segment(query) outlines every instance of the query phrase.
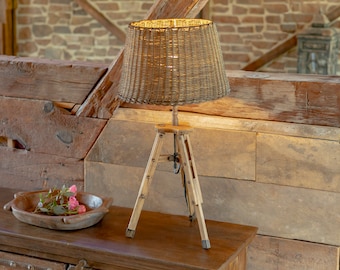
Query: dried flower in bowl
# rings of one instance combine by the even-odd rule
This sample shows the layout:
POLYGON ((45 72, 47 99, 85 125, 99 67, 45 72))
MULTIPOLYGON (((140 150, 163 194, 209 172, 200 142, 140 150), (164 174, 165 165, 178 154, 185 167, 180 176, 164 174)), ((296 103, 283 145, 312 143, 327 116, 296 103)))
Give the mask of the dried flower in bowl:
POLYGON ((72 186, 69 188, 64 187, 59 190, 55 189, 24 192, 18 192, 14 194, 14 199, 7 203, 4 207, 5 210, 11 210, 13 215, 20 221, 28 224, 50 229, 59 230, 75 230, 87 228, 99 222, 109 210, 112 203, 113 199, 108 197, 106 198, 102 197, 86 192, 77 191, 76 186, 72 186), (77 203, 72 197, 76 197, 77 203))
POLYGON ((61 189, 51 189, 46 193, 40 193, 39 197, 40 197, 39 201, 34 211, 34 213, 44 214, 48 215, 57 216, 64 216, 85 213, 86 209, 85 205, 80 204, 76 197, 77 193, 77 189, 76 185, 72 185, 72 186, 68 188, 64 185, 61 189))

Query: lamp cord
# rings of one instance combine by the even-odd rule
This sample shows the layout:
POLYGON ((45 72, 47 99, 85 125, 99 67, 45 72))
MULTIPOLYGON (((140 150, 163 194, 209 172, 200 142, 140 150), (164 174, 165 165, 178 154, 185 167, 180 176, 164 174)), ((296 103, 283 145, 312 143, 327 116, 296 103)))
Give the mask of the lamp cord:
POLYGON ((174 136, 174 149, 173 160, 174 164, 173 166, 174 174, 178 174, 180 170, 180 166, 181 167, 179 162, 177 161, 179 161, 179 157, 178 157, 179 155, 177 151, 177 146, 176 142, 177 138, 175 133, 174 136))
MULTIPOLYGON (((181 164, 179 161, 179 155, 177 149, 177 134, 174 134, 174 153, 172 157, 173 158, 174 166, 173 164, 174 173, 177 174, 181 171, 181 164)), ((184 191, 184 195, 187 207, 189 208, 188 196, 187 189, 186 177, 184 172, 182 170, 182 176, 184 191)), ((190 222, 191 222, 195 219, 194 215, 191 215, 190 213, 189 217, 190 222)), ((188 211, 190 212, 190 210, 188 211)))

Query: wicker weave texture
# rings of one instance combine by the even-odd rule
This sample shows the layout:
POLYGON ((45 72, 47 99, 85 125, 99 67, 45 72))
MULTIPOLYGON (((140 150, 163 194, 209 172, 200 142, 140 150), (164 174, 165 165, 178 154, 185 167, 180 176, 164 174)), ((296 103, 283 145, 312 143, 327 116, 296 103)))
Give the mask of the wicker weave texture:
POLYGON ((119 99, 129 103, 142 103, 160 105, 179 105, 203 102, 220 98, 228 94, 230 90, 224 67, 221 50, 215 25, 210 20, 196 19, 163 19, 159 20, 147 20, 130 23, 125 47, 123 68, 119 92, 119 99))

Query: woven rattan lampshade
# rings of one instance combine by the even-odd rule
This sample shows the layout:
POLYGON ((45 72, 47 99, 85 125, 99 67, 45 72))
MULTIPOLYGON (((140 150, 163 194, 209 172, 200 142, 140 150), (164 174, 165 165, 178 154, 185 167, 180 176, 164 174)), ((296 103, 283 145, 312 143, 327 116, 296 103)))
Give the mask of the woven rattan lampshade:
POLYGON ((158 20, 145 20, 131 23, 128 30, 124 54, 124 60, 119 92, 119 99, 129 103, 142 103, 158 105, 179 105, 197 103, 218 99, 228 94, 230 88, 225 71, 216 28, 212 21, 201 19, 162 19, 158 20))

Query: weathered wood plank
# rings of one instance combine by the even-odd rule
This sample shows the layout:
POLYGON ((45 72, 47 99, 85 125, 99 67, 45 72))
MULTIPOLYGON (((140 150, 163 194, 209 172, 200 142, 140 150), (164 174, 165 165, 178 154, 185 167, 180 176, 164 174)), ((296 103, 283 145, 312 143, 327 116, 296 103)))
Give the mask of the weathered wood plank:
POLYGON ((179 107, 179 110, 203 113, 206 114, 240 118, 270 120, 283 122, 340 127, 340 95, 338 90, 340 86, 340 81, 338 77, 303 75, 254 73, 250 73, 239 71, 227 71, 231 88, 231 92, 229 96, 215 101, 188 106, 179 107))
POLYGON ((320 270, 339 270, 339 247, 301 241, 257 235, 249 247, 248 252, 247 269, 258 270, 276 270, 297 269, 320 270))
POLYGON ((1 83, 0 90, 0 96, 24 98, 41 99, 64 102, 82 103, 96 83, 106 71, 108 65, 100 64, 93 64, 85 62, 77 62, 54 60, 23 58, 11 56, 0 56, 0 79, 1 83))
MULTIPOLYGON (((237 71, 227 71, 232 90, 229 97, 212 102, 183 107, 179 110, 198 112, 213 115, 280 121, 333 126, 340 126, 339 99, 338 89, 340 82, 337 77, 314 76, 307 75, 261 74, 237 71)), ((25 79, 25 75, 19 74, 17 78, 9 73, 20 73, 17 67, 28 65, 44 67, 51 72, 58 66, 55 62, 42 64, 39 59, 31 61, 25 58, 16 59, 16 65, 12 63, 13 57, 2 56, 2 65, 13 68, 0 70, 0 75, 7 78, 3 80, 4 84, 0 88, 0 94, 4 96, 14 96, 40 99, 47 97, 52 100, 64 100, 78 102, 85 97, 88 90, 83 87, 81 93, 70 89, 74 89, 74 85, 79 85, 76 80, 71 81, 59 81, 58 92, 54 92, 54 87, 43 88, 38 86, 44 73, 33 75, 37 78, 25 79)), ((74 70, 75 78, 79 78, 78 74, 95 74, 99 67, 88 66, 85 73, 76 67, 67 66, 63 64, 59 67, 67 73, 69 69, 74 70)), ((152 107, 143 106, 147 109, 152 107)), ((101 75, 97 74, 96 78, 101 75)))
MULTIPOLYGON (((199 128, 195 128, 190 134, 191 141, 197 169, 200 175, 207 175, 219 177, 227 177, 250 180, 255 180, 255 165, 256 133, 232 131, 227 131, 199 128), (224 160, 227 162, 220 162, 224 160)), ((155 135, 154 124, 139 122, 120 121, 113 117, 109 121, 105 128, 92 148, 86 159, 101 162, 108 162, 114 164, 125 166, 133 166, 145 168, 152 146, 155 135), (110 147, 106 144, 110 140, 110 147), (122 143, 127 146, 122 148, 122 143)), ((168 134, 164 138, 163 154, 173 153, 173 138, 172 134, 168 134)), ((160 163, 158 167, 162 170, 173 172, 173 163, 160 163)))
POLYGON ((4 33, 3 28, 1 22, 0 25, 1 26, 0 29, 0 54, 4 54, 4 33))
MULTIPOLYGON (((340 134, 339 128, 273 122, 255 121, 240 119, 232 119, 184 113, 179 113, 180 123, 191 124, 194 128, 191 134, 191 139, 197 167, 200 175, 233 178, 247 180, 255 180, 260 182, 322 190, 340 192, 338 147, 340 134)), ((104 162, 125 166, 145 167, 150 153, 155 134, 154 125, 158 123, 168 123, 171 119, 170 112, 159 112, 144 110, 124 109, 120 108, 110 120, 87 156, 87 160, 91 161, 104 162), (121 147, 122 142, 128 147, 121 147), (110 147, 106 145, 111 140, 110 147)), ((173 153, 172 137, 166 136, 164 140, 163 153, 173 153)), ((162 163, 157 167, 161 170, 172 171, 172 162, 166 165, 162 163)))
POLYGON ((154 4, 150 9, 146 16, 147 19, 170 18, 185 18, 183 17, 193 18, 199 14, 200 12, 208 2, 210 0, 184 0, 180 1, 172 0, 157 0, 154 4))
MULTIPOLYGON (((194 112, 209 115, 219 116, 283 122, 325 126, 340 127, 340 95, 338 90, 340 86, 340 79, 336 76, 322 76, 290 74, 262 73, 229 70, 227 73, 231 89, 230 95, 215 101, 179 107, 180 111, 194 112)), ((141 108, 153 110, 171 110, 171 107, 161 106, 140 105, 124 104, 120 107, 141 108)))
POLYGON ((308 188, 313 189, 323 190, 340 193, 340 170, 339 166, 340 160, 340 154, 339 141, 335 141, 301 138, 268 134, 258 134, 257 139, 257 151, 256 180, 259 182, 308 188))
MULTIPOLYGON (((259 73, 240 71, 227 71, 231 87, 231 95, 216 101, 193 105, 180 107, 179 110, 230 117, 267 120, 339 127, 340 123, 340 95, 338 89, 340 85, 339 77, 289 74, 259 73)), ((20 58, 9 56, 0 56, 0 67, 0 78, 3 83, 0 87, 0 96, 12 96, 22 98, 45 99, 62 102, 77 103, 84 99, 90 90, 93 82, 99 79, 105 68, 100 66, 84 63, 77 65, 72 65, 68 62, 20 58), (58 75, 60 79, 57 84, 52 77, 56 74, 73 74, 62 79, 62 75, 58 75), (19 67, 27 67, 27 74, 19 67), (79 85, 79 77, 84 81, 79 85)), ((94 114, 104 115, 107 110, 113 111, 116 105, 113 96, 104 94, 105 90, 99 91, 94 95, 98 95, 97 105, 92 107, 94 114), (105 101, 109 108, 101 107, 100 101, 105 101)), ((103 80, 118 87, 119 80, 117 79, 120 75, 117 69, 113 69, 110 77, 104 76, 103 80)), ((123 104, 124 107, 144 108, 162 110, 170 110, 170 107, 143 106, 123 104)), ((122 61, 122 55, 116 61, 122 61)), ((107 84, 101 83, 102 87, 107 84)))
POLYGON ((46 189, 56 187, 60 188, 64 184, 68 186, 75 184, 82 190, 84 186, 84 165, 83 160, 63 157, 52 154, 46 154, 34 153, 30 151, 7 148, 9 147, 0 146, 0 187, 11 188, 22 190, 33 190, 46 189))
POLYGON ((100 80, 88 97, 82 104, 77 111, 76 115, 80 116, 93 117, 104 118, 108 119, 112 116, 112 112, 118 107, 120 103, 116 96, 118 92, 119 83, 121 75, 121 68, 123 64, 123 49, 118 55, 116 59, 109 65, 108 70, 104 76, 102 76, 100 80), (110 93, 114 91, 114 93, 110 93))
POLYGON ((0 97, 0 136, 16 141, 26 150, 38 153, 43 153, 57 155, 63 157, 69 157, 79 159, 83 159, 106 123, 106 121, 101 119, 94 119, 74 116, 64 112, 49 101, 8 98, 0 97))
MULTIPOLYGON (((313 125, 289 123, 284 122, 259 120, 239 118, 222 117, 211 115, 207 115, 195 113, 181 112, 178 114, 180 124, 188 125, 194 128, 201 128, 222 130, 229 131, 240 131, 270 134, 275 134, 303 138, 332 141, 337 142, 340 137, 340 129, 336 127, 321 126, 313 125)), ((172 119, 172 112, 168 111, 162 111, 138 109, 126 108, 121 108, 116 111, 113 117, 116 120, 122 120, 126 121, 151 123, 155 124, 164 123, 171 123, 172 119)))
MULTIPOLYGON (((325 244, 340 246, 339 224, 340 216, 339 210, 340 198, 340 193, 268 184, 216 177, 199 176, 203 198, 203 210, 207 219, 257 226, 260 234, 268 235, 290 239, 296 239, 325 244)), ((85 160, 85 190, 107 196, 112 196, 116 205, 132 207, 136 199, 141 180, 144 172, 144 168, 89 161, 85 160)), ((186 215, 187 211, 181 183, 178 175, 168 172, 157 170, 152 183, 143 209, 174 214, 186 215)))
MULTIPOLYGON (((77 111, 77 115, 84 116, 89 116, 103 118, 110 118, 114 110, 118 107, 120 102, 117 100, 117 96, 123 60, 123 49, 116 59, 111 64, 106 74, 102 78, 82 105, 77 111)), ((180 1, 176 0, 159 0, 154 3, 146 17, 146 19, 168 18, 191 17, 195 17, 201 10, 208 1, 209 0, 184 0, 180 1)))

